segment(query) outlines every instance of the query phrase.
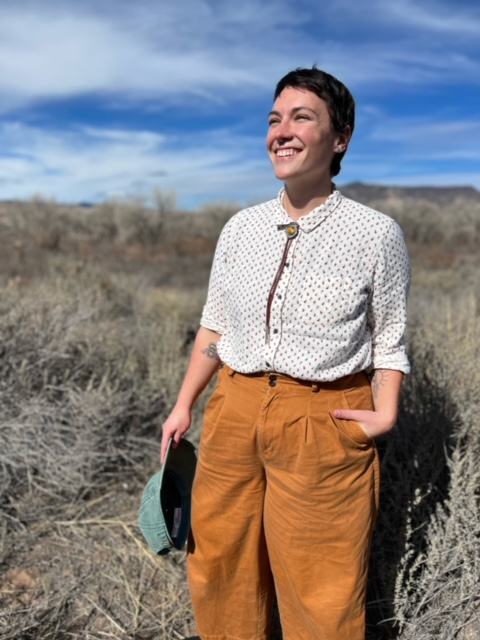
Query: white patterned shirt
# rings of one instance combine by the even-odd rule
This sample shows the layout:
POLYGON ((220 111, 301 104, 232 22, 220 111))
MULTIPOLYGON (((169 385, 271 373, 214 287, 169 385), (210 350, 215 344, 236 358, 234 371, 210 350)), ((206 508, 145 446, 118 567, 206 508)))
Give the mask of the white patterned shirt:
POLYGON ((222 335, 217 345, 219 358, 233 369, 243 373, 274 371, 311 381, 331 381, 362 370, 391 369, 408 373, 410 369, 404 343, 410 271, 409 260, 402 232, 396 222, 384 214, 342 196, 339 191, 334 191, 324 204, 293 222, 282 205, 283 189, 277 198, 240 211, 225 225, 218 242, 211 273, 208 294, 201 320, 202 326, 222 335))

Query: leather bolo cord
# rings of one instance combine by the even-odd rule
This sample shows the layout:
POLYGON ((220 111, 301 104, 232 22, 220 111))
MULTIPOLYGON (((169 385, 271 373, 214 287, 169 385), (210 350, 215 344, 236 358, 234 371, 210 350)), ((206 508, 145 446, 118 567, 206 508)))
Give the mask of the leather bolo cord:
MULTIPOLYGON (((297 223, 290 223, 285 229, 287 237, 286 243, 283 252, 282 258, 274 279, 268 297, 266 315, 266 341, 268 344, 270 337, 270 324, 271 308, 276 290, 286 264, 289 251, 293 239, 298 235, 299 227, 297 223)), ((278 227, 283 229, 283 225, 278 227)))

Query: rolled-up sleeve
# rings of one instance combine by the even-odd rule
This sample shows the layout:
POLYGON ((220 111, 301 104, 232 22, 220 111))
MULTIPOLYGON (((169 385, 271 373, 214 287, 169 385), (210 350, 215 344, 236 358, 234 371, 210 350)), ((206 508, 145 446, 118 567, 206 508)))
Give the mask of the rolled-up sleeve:
POLYGON ((202 327, 209 329, 223 335, 226 329, 226 319, 224 293, 224 285, 228 252, 230 241, 232 222, 233 219, 226 224, 221 233, 217 244, 211 271, 208 290, 207 299, 202 314, 200 323, 202 327))
POLYGON ((367 319, 371 331, 372 343, 372 368, 398 370, 406 373, 410 373, 410 366, 405 347, 405 332, 407 317, 407 300, 411 277, 409 258, 402 232, 399 226, 392 220, 390 225, 385 231, 379 244, 375 258, 373 278, 373 285, 367 319))

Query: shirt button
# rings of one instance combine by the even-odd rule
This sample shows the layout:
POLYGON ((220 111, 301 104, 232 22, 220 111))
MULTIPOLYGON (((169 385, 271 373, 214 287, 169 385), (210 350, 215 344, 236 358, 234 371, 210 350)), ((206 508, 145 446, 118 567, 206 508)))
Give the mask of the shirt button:
POLYGON ((287 263, 286 261, 285 266, 287 269, 290 265, 290 263, 288 262, 287 263))
POLYGON ((271 367, 270 363, 266 361, 265 364, 267 368, 270 368, 271 367))
POLYGON ((278 329, 274 328, 276 329, 273 329, 273 333, 276 334, 278 333, 278 329))
POLYGON ((282 295, 281 294, 277 294, 277 298, 280 299, 282 299, 282 295))

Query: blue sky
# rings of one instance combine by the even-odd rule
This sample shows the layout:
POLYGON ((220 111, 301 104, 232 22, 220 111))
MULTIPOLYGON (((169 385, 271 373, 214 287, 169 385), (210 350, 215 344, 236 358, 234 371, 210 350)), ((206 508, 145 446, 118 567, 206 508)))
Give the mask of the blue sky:
POLYGON ((96 201, 113 198, 150 197, 155 188, 176 193, 178 206, 190 209, 211 201, 234 201, 244 205, 273 197, 281 186, 273 176, 263 143, 275 82, 292 68, 314 64, 340 78, 351 90, 357 102, 357 126, 337 184, 355 181, 399 185, 480 185, 480 6, 476 0, 340 0, 327 3, 313 0, 89 0, 0 0, 0 200, 41 195, 63 202, 96 201))

